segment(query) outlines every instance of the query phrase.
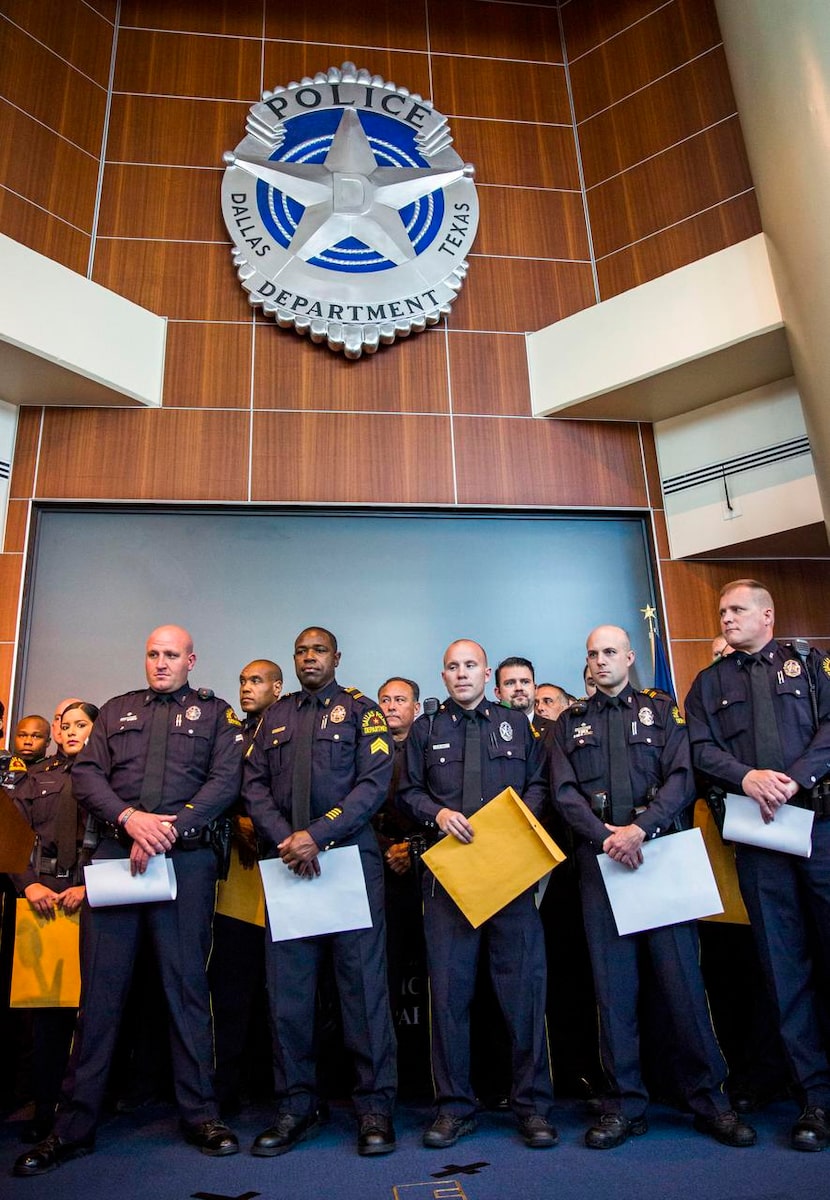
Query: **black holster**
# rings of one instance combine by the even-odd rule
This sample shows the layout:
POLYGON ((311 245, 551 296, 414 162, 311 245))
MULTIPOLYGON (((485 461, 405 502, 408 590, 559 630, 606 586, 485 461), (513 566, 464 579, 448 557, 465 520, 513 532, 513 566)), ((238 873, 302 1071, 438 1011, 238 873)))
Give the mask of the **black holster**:
POLYGON ((708 789, 705 798, 714 819, 719 832, 722 836, 725 816, 725 799, 726 793, 724 789, 716 785, 711 785, 708 789))
POLYGON ((206 847, 212 849, 217 859, 218 877, 223 880, 227 879, 230 865, 233 830, 233 822, 231 817, 223 816, 208 821, 194 836, 181 835, 177 840, 176 844, 183 852, 206 847))

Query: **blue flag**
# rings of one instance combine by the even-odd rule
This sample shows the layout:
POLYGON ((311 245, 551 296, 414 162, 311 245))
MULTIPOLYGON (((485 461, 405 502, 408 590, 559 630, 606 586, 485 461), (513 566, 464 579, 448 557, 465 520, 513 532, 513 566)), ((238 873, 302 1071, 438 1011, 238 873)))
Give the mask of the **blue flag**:
POLYGON ((651 637, 654 674, 654 688, 666 692, 676 699, 675 691, 668 662, 659 633, 655 630, 651 637))

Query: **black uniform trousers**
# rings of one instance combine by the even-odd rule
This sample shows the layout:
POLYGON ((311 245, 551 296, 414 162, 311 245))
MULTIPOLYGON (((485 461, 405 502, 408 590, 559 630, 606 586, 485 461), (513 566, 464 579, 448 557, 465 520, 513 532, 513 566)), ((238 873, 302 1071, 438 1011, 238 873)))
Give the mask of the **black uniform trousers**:
POLYGON ((741 889, 767 982, 778 1010, 779 1026, 785 1051, 806 1104, 830 1108, 830 1068, 817 1001, 815 963, 822 958, 826 970, 830 970, 830 818, 816 819, 812 828, 812 854, 808 859, 736 843, 736 860, 741 889))
MULTIPOLYGON (((217 861, 210 847, 172 853, 177 882, 177 898, 173 901, 91 908, 86 900, 82 909, 80 934, 81 996, 74 1042, 54 1130, 61 1138, 73 1141, 91 1139, 98 1123, 118 1031, 143 930, 146 926, 159 969, 169 1012, 175 1095, 181 1119, 190 1125, 217 1118, 218 1110, 214 1096, 212 1019, 206 969, 211 947, 211 930, 217 875, 217 861)), ((95 858, 128 858, 128 851, 113 840, 104 840, 95 858)))
MULTIPOLYGON (((355 1064, 354 1108, 359 1115, 378 1113, 391 1116, 396 1094, 395 1040, 389 1004, 385 951, 386 932, 384 912, 383 865, 373 830, 368 825, 361 835, 361 857, 372 919, 370 928, 278 942, 266 941, 266 971, 274 1055, 274 1082, 278 1109, 303 1117, 312 1113, 318 1102, 314 1020, 318 980, 325 957, 330 949, 341 1011, 344 1044, 355 1064)), ((306 886, 314 887, 313 878, 306 886)))
POLYGON ((268 1026, 263 949, 266 935, 264 928, 216 912, 213 925, 213 949, 208 973, 213 1007, 217 1098, 221 1106, 227 1106, 231 1112, 240 1105, 245 1088, 255 1091, 270 1091, 270 1073, 268 1067, 268 1026), (251 1045, 256 1045, 256 1059, 248 1052, 251 1045), (263 1057, 266 1080, 261 1079, 263 1057))
POLYGON ((664 997, 666 1018, 673 1023, 678 1052, 679 1085, 692 1111, 708 1118, 730 1109, 723 1088, 727 1068, 715 1037, 699 963, 699 944, 695 923, 685 922, 623 936, 619 936, 594 850, 585 842, 576 847, 585 926, 592 966, 599 1015, 601 1060, 611 1088, 604 1106, 607 1112, 620 1112, 629 1119, 643 1116, 650 1099, 641 1075, 638 1007, 640 986, 639 954, 648 953, 656 982, 664 997))
POLYGON ((545 1017, 546 985, 547 978, 544 936, 532 889, 527 890, 475 930, 432 873, 425 870, 423 880, 425 933, 430 984, 432 1059, 437 1111, 465 1118, 475 1113, 476 1101, 471 1084, 470 1009, 475 990, 479 953, 487 954, 492 984, 510 1034, 512 1069, 511 1107, 520 1118, 539 1113, 547 1119, 553 1100, 545 1017))

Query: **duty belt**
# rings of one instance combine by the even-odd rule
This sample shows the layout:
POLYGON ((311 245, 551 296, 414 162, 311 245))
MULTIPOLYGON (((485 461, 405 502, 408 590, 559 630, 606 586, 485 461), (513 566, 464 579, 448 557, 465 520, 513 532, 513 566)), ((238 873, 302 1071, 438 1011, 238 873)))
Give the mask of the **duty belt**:
POLYGON ((46 875, 58 879, 70 878, 75 872, 75 867, 64 869, 59 867, 57 858, 47 858, 41 856, 39 862, 32 867, 36 872, 38 876, 46 875))
POLYGON ((823 781, 808 792, 800 792, 790 803, 794 806, 814 812, 817 818, 830 817, 830 790, 826 781, 823 781))

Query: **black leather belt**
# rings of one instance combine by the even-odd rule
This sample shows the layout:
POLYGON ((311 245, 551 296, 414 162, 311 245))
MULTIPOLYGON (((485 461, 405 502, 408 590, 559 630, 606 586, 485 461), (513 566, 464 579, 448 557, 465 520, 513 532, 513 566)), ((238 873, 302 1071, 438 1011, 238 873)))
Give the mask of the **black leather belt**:
POLYGON ((67 869, 60 869, 57 858, 49 858, 41 857, 38 867, 36 868, 38 876, 49 876, 58 879, 65 879, 70 877, 74 871, 74 867, 67 869))

